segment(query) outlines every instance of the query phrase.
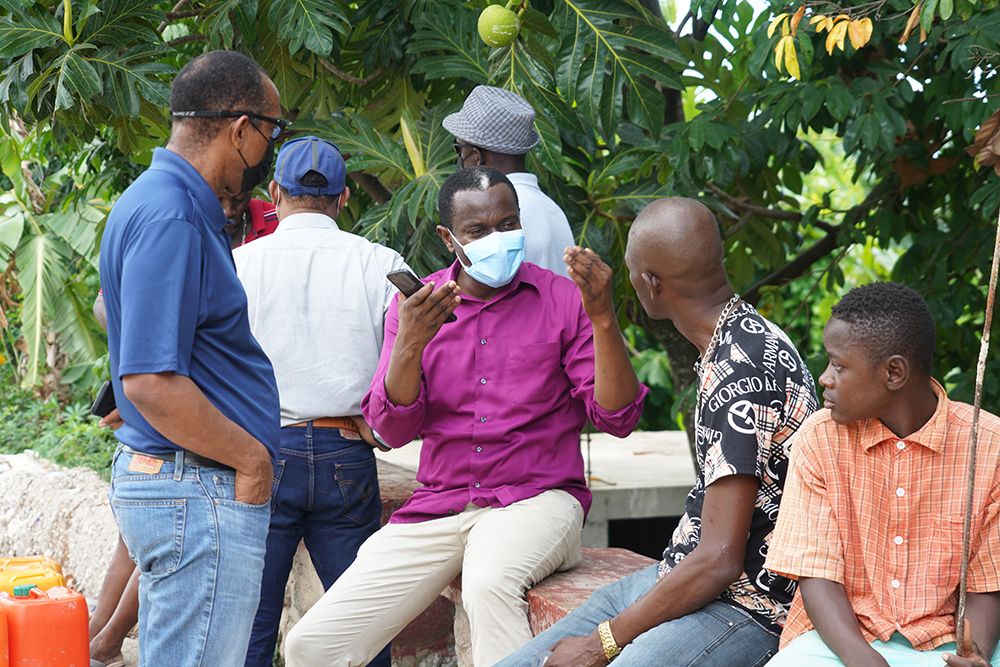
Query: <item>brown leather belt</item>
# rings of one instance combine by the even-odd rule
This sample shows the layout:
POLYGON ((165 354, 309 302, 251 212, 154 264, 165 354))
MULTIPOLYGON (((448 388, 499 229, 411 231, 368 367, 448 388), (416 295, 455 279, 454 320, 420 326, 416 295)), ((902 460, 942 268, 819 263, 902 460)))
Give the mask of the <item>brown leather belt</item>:
POLYGON ((357 433, 359 432, 358 428, 352 419, 345 417, 323 417, 316 419, 290 424, 289 427, 305 427, 311 422, 314 428, 335 428, 347 430, 357 433))

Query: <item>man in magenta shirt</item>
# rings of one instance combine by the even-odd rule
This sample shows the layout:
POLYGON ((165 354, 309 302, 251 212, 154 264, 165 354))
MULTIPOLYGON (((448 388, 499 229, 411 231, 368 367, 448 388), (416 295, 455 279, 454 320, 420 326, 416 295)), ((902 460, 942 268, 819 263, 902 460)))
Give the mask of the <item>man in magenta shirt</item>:
POLYGON ((611 303, 611 271, 592 251, 568 247, 565 257, 571 280, 523 261, 524 247, 516 193, 507 178, 495 170, 479 167, 457 171, 443 184, 439 198, 441 239, 459 259, 449 268, 429 276, 423 289, 388 309, 381 362, 361 407, 367 420, 388 444, 399 448, 418 436, 423 442, 417 478, 423 485, 361 549, 355 562, 290 632, 286 644, 287 667, 364 665, 411 620, 421 613, 460 572, 462 576, 463 604, 470 621, 474 665, 491 665, 531 638, 524 592, 553 571, 570 568, 580 559, 580 531, 590 500, 578 438, 588 418, 599 430, 624 438, 638 423, 647 389, 636 380, 611 303), (457 321, 444 322, 454 312, 457 321))

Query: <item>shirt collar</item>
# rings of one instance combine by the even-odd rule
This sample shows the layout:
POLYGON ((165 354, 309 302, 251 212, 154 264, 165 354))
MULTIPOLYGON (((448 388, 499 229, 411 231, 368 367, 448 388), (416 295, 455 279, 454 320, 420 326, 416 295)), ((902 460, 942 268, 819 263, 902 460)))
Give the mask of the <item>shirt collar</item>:
POLYGON ((944 389, 933 377, 930 384, 937 399, 937 406, 933 415, 920 429, 905 438, 900 438, 896 435, 878 419, 870 419, 865 422, 862 428, 861 437, 865 451, 888 440, 902 440, 908 443, 919 444, 937 453, 942 453, 947 433, 950 410, 948 397, 944 389))
POLYGON ((224 215, 218 196, 212 189, 204 178, 188 161, 178 154, 168 149, 157 147, 154 151, 150 168, 166 172, 175 176, 183 183, 214 227, 221 231, 229 222, 224 215))
MULTIPOLYGON (((514 292, 523 284, 528 285, 540 292, 536 278, 537 277, 530 268, 523 261, 521 265, 512 281, 505 286, 485 304, 497 301, 514 292)), ((451 280, 457 282, 460 262, 457 257, 452 264, 447 270, 443 277, 443 281, 451 280)), ((462 300, 484 303, 470 295, 462 294, 462 300)))
POLYGON ((512 184, 526 185, 538 188, 538 179, 536 175, 526 172, 516 172, 505 175, 512 184))
POLYGON ((288 216, 280 221, 276 231, 281 232, 296 229, 328 229, 339 230, 339 227, 334 219, 322 213, 306 212, 300 212, 288 216))

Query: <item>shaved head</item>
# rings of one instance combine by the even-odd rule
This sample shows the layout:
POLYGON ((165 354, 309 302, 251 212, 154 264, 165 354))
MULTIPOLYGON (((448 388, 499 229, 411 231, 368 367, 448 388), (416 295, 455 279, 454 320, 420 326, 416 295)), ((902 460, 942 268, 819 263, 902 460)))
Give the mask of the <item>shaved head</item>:
POLYGON ((708 208, 696 200, 678 197, 657 200, 647 206, 634 221, 629 233, 626 258, 633 284, 646 311, 655 319, 666 317, 672 319, 664 308, 665 302, 679 299, 695 301, 712 298, 720 292, 731 291, 723 262, 723 246, 716 218, 708 208))

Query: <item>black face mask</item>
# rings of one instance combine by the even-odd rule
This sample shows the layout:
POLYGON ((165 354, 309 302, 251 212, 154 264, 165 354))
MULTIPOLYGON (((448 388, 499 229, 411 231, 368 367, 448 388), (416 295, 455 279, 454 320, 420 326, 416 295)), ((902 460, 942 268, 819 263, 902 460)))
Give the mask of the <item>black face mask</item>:
MULTIPOLYGON (((273 138, 265 137, 268 143, 267 148, 259 163, 251 167, 245 159, 241 151, 237 150, 245 166, 243 172, 241 189, 240 194, 246 193, 250 192, 264 181, 269 174, 274 155, 274 151, 275 143, 273 138)), ((259 129, 254 125, 254 129, 263 136, 259 129)))
POLYGON ((274 154, 274 140, 269 138, 267 148, 259 163, 254 166, 250 166, 243 157, 242 152, 240 152, 241 159, 243 159, 245 166, 243 172, 241 189, 240 194, 246 193, 250 192, 264 181, 269 174, 274 154))

